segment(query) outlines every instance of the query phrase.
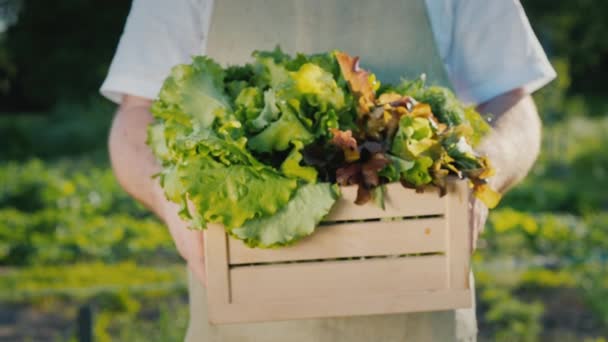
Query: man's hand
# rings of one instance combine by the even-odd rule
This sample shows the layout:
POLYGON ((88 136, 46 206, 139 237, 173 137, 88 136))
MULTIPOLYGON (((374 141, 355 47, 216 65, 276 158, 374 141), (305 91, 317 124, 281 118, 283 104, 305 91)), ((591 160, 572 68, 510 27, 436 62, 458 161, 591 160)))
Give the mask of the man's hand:
MULTIPOLYGON (((535 162, 540 150, 541 136, 541 122, 531 96, 527 95, 523 89, 515 89, 480 105, 477 109, 482 114, 491 114, 493 131, 478 146, 477 151, 483 155, 487 155, 496 171, 496 175, 489 179, 489 186, 503 194, 525 177, 535 162)), ((473 248, 475 248, 478 236, 483 230, 488 214, 488 208, 476 199, 472 199, 471 204, 470 218, 471 226, 471 239, 473 248)))
POLYGON ((178 215, 179 209, 177 205, 168 201, 165 197, 157 179, 151 177, 160 171, 160 167, 148 146, 146 145, 147 127, 153 118, 150 112, 151 100, 134 96, 125 96, 118 111, 115 116, 109 138, 109 147, 110 157, 114 173, 119 183, 130 195, 156 213, 159 218, 165 222, 168 227, 180 254, 187 262, 189 268, 204 285, 206 283, 203 242, 202 232, 187 229, 187 224, 178 215))
POLYGON ((188 267, 191 271, 204 286, 207 284, 205 262, 203 233, 200 231, 189 229, 187 221, 186 222, 178 216, 179 206, 166 200, 166 212, 164 215, 164 220, 168 227, 171 235, 181 256, 186 260, 188 267))
POLYGON ((469 221, 470 229, 471 253, 476 249, 477 245, 477 241, 480 234, 482 232, 488 217, 489 211, 487 207, 484 203, 477 199, 472 195, 469 204, 469 221))

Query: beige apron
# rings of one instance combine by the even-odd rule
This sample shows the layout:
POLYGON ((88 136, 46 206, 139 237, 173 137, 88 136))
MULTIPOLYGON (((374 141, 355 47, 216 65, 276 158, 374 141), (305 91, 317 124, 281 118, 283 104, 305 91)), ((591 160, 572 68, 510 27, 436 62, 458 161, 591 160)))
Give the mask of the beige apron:
MULTIPOLYGON (((429 83, 451 87, 450 83, 437 49, 424 0, 215 0, 206 50, 206 54, 223 64, 239 64, 249 61, 252 50, 272 50, 278 44, 288 53, 302 52, 307 53, 323 52, 338 49, 361 57, 362 67, 372 70, 380 81, 395 83, 402 77, 413 78, 424 72, 429 83)), ((185 341, 226 342, 343 342, 372 341, 475 341, 477 331, 474 309, 426 313, 400 314, 226 325, 209 325, 207 318, 207 300, 205 290, 191 275, 189 283, 190 299, 190 323, 185 341)))

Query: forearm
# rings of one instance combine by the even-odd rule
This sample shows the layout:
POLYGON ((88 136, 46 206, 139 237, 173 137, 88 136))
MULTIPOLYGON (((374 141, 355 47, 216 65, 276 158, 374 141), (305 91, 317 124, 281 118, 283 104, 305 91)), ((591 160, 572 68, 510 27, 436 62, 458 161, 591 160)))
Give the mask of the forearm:
POLYGON ((506 192, 526 176, 536 160, 540 151, 541 137, 541 122, 531 96, 524 94, 522 90, 515 90, 498 97, 478 107, 480 113, 492 113, 492 119, 491 123, 493 130, 481 143, 477 149, 480 153, 488 156, 496 170, 496 175, 490 179, 491 185, 497 190, 502 193, 506 192))
POLYGON ((150 149, 146 144, 147 125, 154 120, 149 110, 150 106, 150 100, 135 98, 129 98, 124 100, 115 117, 111 129, 109 139, 109 149, 111 162, 114 173, 122 188, 138 201, 153 211, 160 217, 164 219, 164 200, 158 181, 151 177, 160 171, 160 167, 150 149))

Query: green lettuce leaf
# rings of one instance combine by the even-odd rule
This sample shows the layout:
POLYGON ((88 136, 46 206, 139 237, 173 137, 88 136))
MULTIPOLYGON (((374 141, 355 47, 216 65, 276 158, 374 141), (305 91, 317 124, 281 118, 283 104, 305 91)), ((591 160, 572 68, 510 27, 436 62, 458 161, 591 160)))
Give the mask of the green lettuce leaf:
POLYGON ((440 122, 444 123, 451 127, 461 124, 465 121, 465 113, 462 105, 450 89, 438 86, 425 86, 425 78, 421 76, 420 78, 409 81, 404 81, 394 90, 403 95, 410 96, 420 102, 429 104, 434 115, 438 118, 440 122))
POLYGON ((247 146, 252 150, 259 152, 283 151, 287 149, 292 141, 300 141, 305 144, 312 142, 314 138, 313 134, 307 130, 297 117, 293 110, 285 104, 279 104, 281 115, 279 119, 271 124, 261 132, 250 139, 247 146))
POLYGON ((272 89, 270 89, 264 92, 264 106, 262 110, 258 116, 249 123, 256 131, 260 131, 278 118, 280 113, 279 109, 277 105, 277 101, 275 93, 272 89))
POLYGON ((255 60, 254 67, 255 78, 254 81, 255 85, 264 89, 269 87, 275 89, 283 86, 291 81, 289 75, 288 71, 285 65, 291 58, 291 57, 285 54, 278 48, 271 52, 257 51, 253 54, 255 60))
POLYGON ((245 122, 254 118, 259 115, 260 112, 263 105, 263 99, 262 92, 256 87, 244 87, 238 94, 238 95, 234 101, 237 113, 236 116, 241 122, 245 122))
POLYGON ((385 199, 387 191, 386 186, 385 184, 381 184, 373 189, 371 194, 373 203, 378 207, 384 210, 385 210, 386 207, 385 203, 385 199))
POLYGON ((294 86, 290 91, 302 96, 308 95, 307 99, 313 102, 322 108, 328 104, 335 109, 340 109, 344 107, 345 103, 345 98, 343 90, 337 84, 332 74, 315 64, 309 63, 305 63, 295 72, 290 72, 290 75, 294 82, 294 86), (310 97, 311 94, 314 98, 310 97))
POLYGON ((482 138, 488 134, 492 129, 490 125, 483 117, 480 113, 476 111, 474 107, 467 107, 464 111, 465 117, 468 123, 472 129, 472 132, 468 138, 471 143, 474 148, 481 142, 482 138))
POLYGON ((317 65, 322 68, 326 71, 331 73, 336 80, 340 79, 341 72, 333 51, 329 52, 307 55, 299 53, 291 60, 284 63, 289 71, 295 71, 301 68, 303 64, 311 63, 317 65))
POLYGON ((164 162, 170 160, 170 153, 165 136, 165 125, 161 122, 154 122, 147 127, 147 139, 146 143, 151 149, 153 153, 160 161, 164 162))
POLYGON ((414 117, 407 115, 401 117, 399 124, 399 127, 393 139, 393 142, 391 148, 391 153, 402 158, 410 160, 416 158, 433 146, 437 141, 431 137, 433 137, 433 131, 430 122, 427 118, 419 117, 414 117))
POLYGON ((242 227, 230 230, 232 234, 245 242, 248 246, 266 248, 288 245, 312 233, 322 218, 326 216, 339 196, 339 190, 337 186, 326 183, 310 184, 301 186, 287 205, 273 215, 258 218, 247 221, 242 227))
POLYGON ((190 160, 209 159, 227 166, 240 164, 254 167, 258 169, 267 167, 255 158, 246 148, 247 139, 243 137, 235 140, 228 136, 222 136, 209 129, 203 129, 183 137, 179 137, 175 139, 175 148, 182 156, 182 160, 190 160))
POLYGON ((182 216, 191 219, 194 228, 204 228, 207 222, 222 223, 229 229, 240 225, 247 220, 255 217, 272 214, 285 205, 297 187, 297 180, 284 177, 272 168, 261 163, 246 149, 246 138, 234 140, 229 136, 223 136, 210 129, 202 129, 186 136, 176 138, 174 146, 179 156, 173 165, 166 166, 160 174, 161 182, 167 199, 182 206, 182 216), (186 208, 186 195, 196 209, 189 212, 186 208))
POLYGON ((400 180, 405 172, 410 169, 414 166, 414 161, 405 160, 396 156, 389 154, 385 155, 390 159, 391 163, 387 165, 384 169, 379 172, 379 176, 385 177, 391 182, 396 182, 400 180))
POLYGON ((255 60, 265 59, 266 58, 270 59, 274 62, 281 65, 286 65, 292 61, 292 57, 288 54, 282 51, 281 47, 278 45, 272 50, 255 50, 252 54, 255 60))
POLYGON ((450 131, 442 142, 442 143, 448 155, 454 159, 454 163, 460 171, 476 170, 483 166, 472 147, 467 141, 465 136, 457 130, 450 131))
POLYGON ((165 194, 166 198, 170 201, 179 204, 184 204, 186 194, 188 189, 182 178, 184 175, 176 165, 171 165, 171 166, 164 168, 159 175, 160 177, 160 182, 165 194))
POLYGON ((242 226, 246 221, 256 217, 261 217, 269 215, 273 215, 287 203, 297 187, 297 181, 280 175, 269 168, 259 169, 250 166, 238 165, 211 167, 196 162, 186 165, 181 171, 183 184, 187 184, 188 195, 195 208, 196 214, 200 216, 204 222, 222 223, 227 230, 242 226))
POLYGON ((186 114, 192 120, 191 124, 195 127, 210 127, 216 117, 230 108, 229 100, 224 91, 224 70, 216 63, 207 57, 197 56, 190 65, 178 65, 173 68, 170 75, 165 81, 157 99, 158 104, 153 107, 153 112, 176 111, 186 114))
POLYGON ((414 165, 403 173, 403 179, 410 184, 416 187, 428 184, 432 181, 432 177, 429 171, 430 167, 433 165, 433 161, 430 157, 426 156, 422 156, 414 161, 414 165))
POLYGON ((297 178, 302 179, 309 183, 316 183, 318 173, 314 167, 306 166, 301 166, 300 163, 303 158, 301 151, 304 146, 302 142, 298 141, 293 141, 294 147, 281 166, 281 172, 286 176, 292 178, 297 178))
POLYGON ((334 109, 330 109, 326 112, 320 112, 315 113, 315 117, 316 125, 314 131, 316 137, 324 137, 328 138, 332 136, 331 129, 339 129, 340 125, 339 121, 339 117, 334 109))
POLYGON ((433 113, 441 122, 445 123, 449 126, 455 126, 464 122, 464 111, 461 104, 452 92, 446 88, 435 86, 431 86, 413 97, 419 101, 430 105, 433 113))

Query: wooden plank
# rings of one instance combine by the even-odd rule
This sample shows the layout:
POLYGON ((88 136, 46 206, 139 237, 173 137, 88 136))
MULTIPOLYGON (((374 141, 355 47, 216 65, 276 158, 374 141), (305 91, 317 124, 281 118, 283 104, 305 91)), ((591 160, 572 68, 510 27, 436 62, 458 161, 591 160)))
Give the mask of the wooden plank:
POLYGON ((208 313, 210 317, 214 317, 218 314, 216 312, 226 307, 230 302, 230 282, 228 268, 228 254, 226 235, 224 228, 220 225, 213 224, 209 224, 207 229, 204 231, 205 261, 207 281, 208 313))
POLYGON ((449 236, 448 247, 449 276, 450 288, 455 289, 469 289, 470 256, 472 252, 471 245, 471 234, 469 216, 469 202, 470 190, 466 181, 464 181, 450 183, 448 190, 450 194, 448 202, 448 216, 449 220, 448 225, 449 236))
POLYGON ((331 298, 335 296, 349 296, 353 298, 370 293, 377 294, 396 294, 414 290, 435 290, 447 288, 446 256, 441 255, 398 258, 385 258, 358 260, 300 263, 238 267, 230 270, 230 276, 232 288, 231 298, 233 303, 242 303, 253 302, 262 305, 272 302, 299 299, 304 302, 311 298, 318 297, 331 298))
POLYGON ((351 186, 341 187, 342 195, 338 200, 324 221, 334 221, 362 219, 413 216, 444 214, 447 210, 446 205, 447 196, 439 197, 438 189, 434 187, 428 187, 424 193, 416 193, 414 190, 405 188, 399 183, 387 184, 387 188, 385 200, 385 211, 372 203, 367 203, 364 205, 358 205, 353 202, 356 200, 357 186, 351 186))
POLYGON ((383 314, 394 314, 406 312, 416 312, 446 310, 458 308, 468 308, 472 306, 472 295, 470 290, 439 290, 437 291, 416 291, 394 294, 375 294, 365 293, 358 296, 346 296, 310 298, 304 301, 269 302, 262 305, 258 303, 237 303, 228 305, 217 311, 217 315, 209 319, 214 324, 222 324, 246 322, 275 321, 294 319, 301 319, 383 314))
POLYGON ((318 227, 313 234, 292 246, 275 249, 269 249, 249 248, 241 241, 234 238, 228 238, 230 265, 287 261, 325 259, 364 256, 375 256, 438 252, 446 252, 446 222, 444 218, 425 218, 397 221, 383 221, 348 223, 318 227))

